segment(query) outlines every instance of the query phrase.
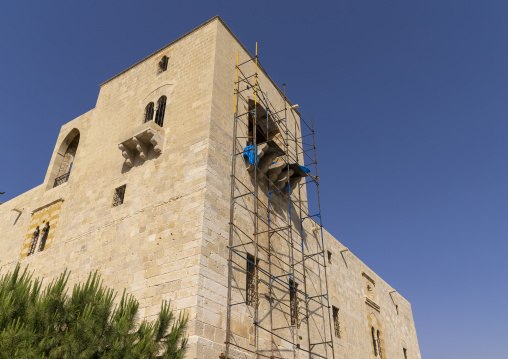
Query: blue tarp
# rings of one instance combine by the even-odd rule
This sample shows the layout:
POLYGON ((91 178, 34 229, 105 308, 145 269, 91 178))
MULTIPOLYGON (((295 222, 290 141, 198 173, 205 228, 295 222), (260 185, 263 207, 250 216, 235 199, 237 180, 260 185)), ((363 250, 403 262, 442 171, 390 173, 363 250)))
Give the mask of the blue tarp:
MULTIPOLYGON (((248 160, 248 162, 252 165, 257 165, 257 161, 256 154, 255 145, 249 145, 244 148, 243 157, 248 160)), ((309 168, 305 166, 299 166, 304 173, 308 174, 311 172, 309 168)), ((278 162, 273 162, 274 164, 278 162)))
POLYGON ((257 165, 257 161, 256 154, 255 145, 249 145, 244 148, 243 157, 248 160, 250 164, 255 165, 257 165))
POLYGON ((298 166, 307 174, 311 173, 310 172, 310 169, 308 167, 304 166, 298 166))

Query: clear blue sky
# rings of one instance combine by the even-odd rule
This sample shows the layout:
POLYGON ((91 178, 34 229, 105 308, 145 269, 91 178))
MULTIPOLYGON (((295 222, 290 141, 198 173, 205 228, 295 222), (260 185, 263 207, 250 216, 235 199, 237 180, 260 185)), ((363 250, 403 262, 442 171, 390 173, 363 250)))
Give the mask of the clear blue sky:
POLYGON ((0 6, 0 140, 2 151, 0 177, 1 202, 17 196, 43 181, 60 126, 94 107, 100 84, 218 13, 251 51, 258 40, 261 61, 277 84, 288 84, 288 96, 301 106, 303 115, 316 120, 325 227, 411 302, 423 358, 506 359, 508 311, 507 306, 508 163, 507 140, 508 80, 508 1, 426 0, 354 0, 327 2, 291 1, 271 2, 162 1, 34 1, 1 1, 0 6))

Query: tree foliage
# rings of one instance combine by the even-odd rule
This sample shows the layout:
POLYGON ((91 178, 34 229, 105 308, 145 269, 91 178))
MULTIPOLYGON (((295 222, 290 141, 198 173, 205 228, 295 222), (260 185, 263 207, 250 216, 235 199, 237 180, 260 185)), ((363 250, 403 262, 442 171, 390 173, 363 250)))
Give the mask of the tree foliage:
POLYGON ((184 332, 189 318, 181 315, 176 318, 170 308, 170 302, 163 302, 157 319, 152 322, 144 320, 138 324, 137 317, 139 303, 134 297, 124 292, 119 303, 115 305, 116 292, 104 286, 97 272, 89 274, 86 283, 74 285, 72 293, 68 295, 66 287, 70 275, 66 270, 56 279, 43 289, 40 280, 28 272, 26 267, 22 272, 18 263, 14 271, 0 277, 0 358, 78 358, 82 359, 103 358, 113 359, 136 358, 156 358, 183 359, 187 342, 184 332))

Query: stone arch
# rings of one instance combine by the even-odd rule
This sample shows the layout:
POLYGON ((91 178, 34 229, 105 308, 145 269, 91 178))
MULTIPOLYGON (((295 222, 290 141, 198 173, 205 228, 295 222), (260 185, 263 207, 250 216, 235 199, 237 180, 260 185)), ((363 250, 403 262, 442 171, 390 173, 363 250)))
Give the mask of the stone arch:
POLYGON ((78 129, 74 128, 67 135, 58 148, 50 174, 47 186, 48 189, 55 187, 68 181, 78 148, 80 137, 80 133, 78 129))

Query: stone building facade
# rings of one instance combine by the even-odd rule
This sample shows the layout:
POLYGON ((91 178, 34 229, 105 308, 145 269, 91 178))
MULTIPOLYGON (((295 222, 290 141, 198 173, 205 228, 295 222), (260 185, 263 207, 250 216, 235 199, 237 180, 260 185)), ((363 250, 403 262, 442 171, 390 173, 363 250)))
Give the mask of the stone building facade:
MULTIPOLYGON (((226 334, 228 283, 228 247, 230 212, 230 181, 235 69, 237 53, 241 62, 252 57, 221 19, 215 17, 102 84, 95 108, 62 126, 45 178, 42 184, 0 206, 0 274, 10 271, 19 262, 49 282, 65 268, 71 270, 70 284, 84 280, 90 271, 99 270, 106 284, 122 292, 124 288, 140 301, 141 316, 150 318, 158 312, 162 300, 171 299, 174 310, 187 312, 190 316, 188 358, 224 358, 226 334)), ((324 231, 324 245, 329 256, 327 266, 330 309, 334 353, 327 351, 327 357, 355 359, 378 358, 421 358, 410 303, 371 270, 330 234, 324 231)), ((232 327, 236 335, 252 348, 252 318, 232 316, 232 327)), ((274 357, 309 358, 306 352, 290 346, 283 351, 278 350, 274 357)), ((273 93, 281 92, 261 67, 259 71, 259 82, 273 93)), ((255 358, 250 352, 238 349, 230 352, 233 358, 255 358)))

